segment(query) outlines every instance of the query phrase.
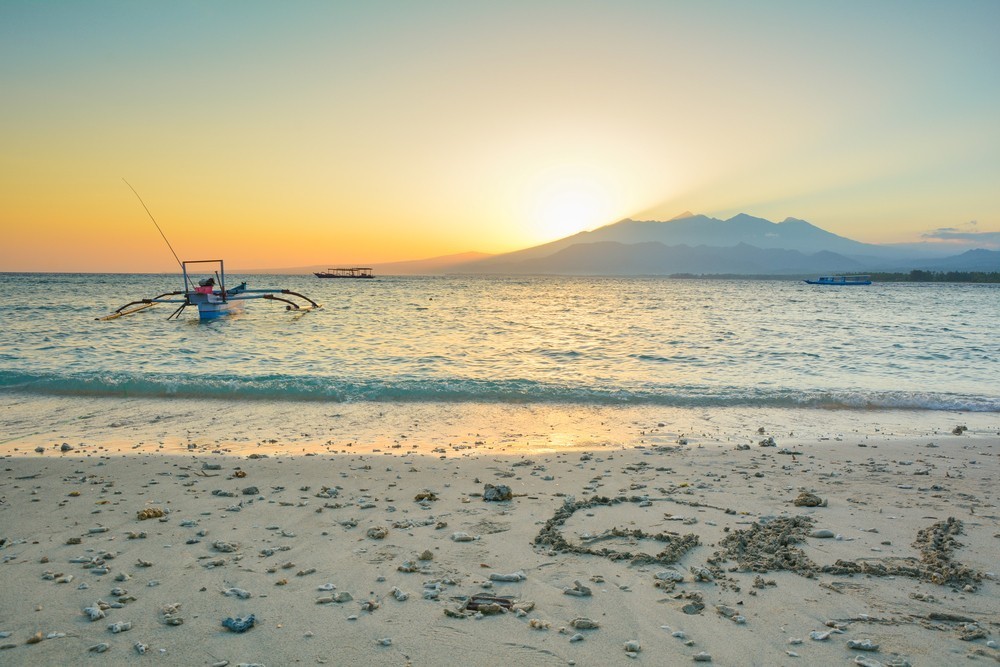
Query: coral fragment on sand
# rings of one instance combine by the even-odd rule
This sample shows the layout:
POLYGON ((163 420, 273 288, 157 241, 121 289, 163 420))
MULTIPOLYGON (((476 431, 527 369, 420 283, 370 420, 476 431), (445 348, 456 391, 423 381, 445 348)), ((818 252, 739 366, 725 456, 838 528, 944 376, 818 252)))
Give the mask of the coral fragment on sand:
POLYGON ((237 618, 228 617, 222 621, 222 626, 236 633, 241 633, 245 632, 254 626, 255 622, 255 618, 254 614, 251 614, 246 617, 235 617, 237 618))
POLYGON ((511 488, 506 485, 501 485, 485 484, 482 496, 484 501, 499 502, 511 500, 513 496, 511 488))
POLYGON ((813 507, 826 506, 826 501, 814 494, 807 492, 803 492, 792 502, 796 506, 813 507))

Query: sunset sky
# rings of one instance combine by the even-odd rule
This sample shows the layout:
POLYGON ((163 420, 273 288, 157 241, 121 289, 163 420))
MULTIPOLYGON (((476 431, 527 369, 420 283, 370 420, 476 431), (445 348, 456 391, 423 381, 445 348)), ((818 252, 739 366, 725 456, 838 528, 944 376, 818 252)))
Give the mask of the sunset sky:
POLYGON ((135 187, 182 258, 225 257, 228 266, 259 268, 413 259, 467 251, 506 252, 628 218, 666 220, 685 210, 726 218, 742 211, 777 221, 792 215, 861 242, 907 242, 1000 232, 1000 1, 976 1, 571 1, 447 2, 225 1, 113 2, 4 0, 0 5, 0 229, 0 271, 172 271, 177 265, 123 178, 135 187))

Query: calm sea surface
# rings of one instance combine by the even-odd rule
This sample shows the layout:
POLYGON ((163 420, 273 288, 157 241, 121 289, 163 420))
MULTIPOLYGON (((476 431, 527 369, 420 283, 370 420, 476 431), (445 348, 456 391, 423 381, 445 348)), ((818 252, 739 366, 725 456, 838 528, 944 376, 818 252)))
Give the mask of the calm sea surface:
POLYGON ((180 277, 169 275, 0 274, 0 390, 43 394, 115 396, 259 398, 273 400, 551 402, 688 406, 732 405, 909 408, 1000 412, 1000 287, 984 285, 877 284, 870 287, 819 287, 798 282, 549 277, 387 277, 369 281, 322 280, 307 276, 245 276, 251 288, 284 287, 305 293, 325 305, 320 311, 295 314, 267 301, 250 301, 244 314, 202 324, 194 313, 179 321, 166 321, 173 307, 165 304, 112 322, 94 321, 128 301, 181 288, 180 277))

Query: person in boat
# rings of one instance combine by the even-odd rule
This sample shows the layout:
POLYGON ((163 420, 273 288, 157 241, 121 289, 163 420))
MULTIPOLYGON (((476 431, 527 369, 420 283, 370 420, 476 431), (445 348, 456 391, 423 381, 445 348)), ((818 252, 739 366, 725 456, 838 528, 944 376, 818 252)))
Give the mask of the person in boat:
POLYGON ((204 279, 200 280, 196 292, 200 294, 210 294, 213 292, 215 281, 213 277, 211 277, 204 279))

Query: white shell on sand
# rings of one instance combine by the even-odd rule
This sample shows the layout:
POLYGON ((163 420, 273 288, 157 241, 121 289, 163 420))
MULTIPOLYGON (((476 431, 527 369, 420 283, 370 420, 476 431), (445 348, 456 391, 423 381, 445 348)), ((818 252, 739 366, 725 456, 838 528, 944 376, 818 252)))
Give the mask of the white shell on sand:
POLYGON ((858 655, 853 661, 853 663, 862 667, 883 667, 882 663, 872 658, 864 656, 858 655))
POLYGON ((847 645, 850 649, 866 651, 878 651, 879 647, 879 644, 874 643, 866 639, 864 640, 848 640, 847 645))

